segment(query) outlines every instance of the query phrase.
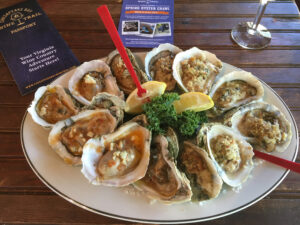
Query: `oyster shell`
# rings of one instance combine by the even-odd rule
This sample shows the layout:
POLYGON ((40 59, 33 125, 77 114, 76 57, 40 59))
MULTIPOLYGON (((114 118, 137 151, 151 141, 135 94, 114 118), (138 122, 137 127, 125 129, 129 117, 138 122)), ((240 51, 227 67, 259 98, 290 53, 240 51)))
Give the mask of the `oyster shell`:
POLYGON ((70 96, 62 86, 58 85, 55 86, 51 85, 46 86, 39 87, 35 94, 34 99, 27 111, 31 114, 33 120, 38 124, 44 127, 53 127, 55 123, 59 121, 64 120, 78 113, 79 111, 79 107, 77 107, 71 96, 70 96))
POLYGON ((249 142, 254 145, 256 149, 265 151, 270 152, 274 151, 283 152, 287 148, 291 141, 292 134, 290 122, 286 119, 284 115, 278 108, 273 105, 263 102, 255 102, 240 107, 236 109, 232 110, 225 114, 224 119, 224 124, 231 127, 245 138, 249 142))
POLYGON ((95 138, 91 139, 84 145, 82 159, 82 173, 92 184, 119 187, 128 185, 144 177, 149 163, 151 133, 149 130, 135 122, 129 122, 121 126, 116 132, 100 137, 102 138, 95 138))
MULTIPOLYGON (((150 162, 145 177, 138 181, 133 184, 139 190, 143 191, 147 197, 152 199, 156 199, 164 203, 168 204, 185 202, 190 200, 192 195, 190 183, 186 176, 177 169, 173 155, 174 150, 172 150, 173 146, 178 146, 178 142, 172 145, 171 142, 175 140, 178 141, 176 137, 167 138, 168 134, 164 135, 157 135, 154 139, 152 144, 151 151, 150 162)), ((175 133, 170 134, 172 137, 175 133)))
POLYGON ((155 80, 163 82, 165 82, 167 85, 166 91, 171 91, 175 88, 176 84, 176 82, 174 78, 173 77, 172 65, 176 54, 182 51, 181 49, 171 44, 167 43, 163 44, 160 44, 156 49, 155 47, 152 51, 148 52, 145 58, 145 71, 147 75, 151 80, 155 80))
POLYGON ((90 105, 86 106, 85 109, 93 110, 94 109, 108 109, 112 115, 116 118, 118 123, 122 122, 124 117, 125 101, 118 97, 119 96, 112 95, 108 93, 102 92, 103 93, 99 93, 95 96, 93 98, 90 105))
POLYGON ((195 47, 194 47, 186 51, 181 52, 177 54, 174 60, 172 70, 173 68, 173 77, 185 92, 192 91, 199 92, 203 92, 204 94, 208 94, 215 79, 217 75, 222 69, 222 62, 213 54, 209 52, 201 50, 195 47))
POLYGON ((235 187, 239 186, 245 181, 246 181, 253 167, 252 159, 254 155, 252 147, 248 142, 244 140, 242 136, 238 134, 232 129, 223 125, 217 124, 211 124, 206 127, 206 132, 200 131, 197 137, 197 142, 203 144, 210 157, 215 165, 219 174, 222 178, 224 182, 230 186, 235 187), (203 142, 198 140, 200 139, 204 140, 203 142), (200 136, 204 133, 204 137, 200 136))
MULTIPOLYGON (((125 94, 130 94, 136 87, 136 86, 119 53, 118 50, 115 50, 109 54, 107 58, 106 62, 110 67, 113 75, 116 79, 117 83, 121 90, 123 90, 125 94)), ((137 62, 134 56, 130 50, 126 48, 126 51, 129 57, 133 67, 139 79, 140 83, 143 83, 149 80, 146 74, 142 71, 137 62)))
POLYGON ((223 183, 221 178, 218 174, 216 168, 206 152, 202 149, 195 145, 189 142, 185 141, 183 147, 182 152, 180 157, 182 165, 186 174, 190 181, 193 194, 192 197, 192 201, 201 201, 217 197, 219 194, 223 183))
POLYGON ((95 110, 89 110, 83 111, 75 116, 71 117, 67 120, 61 121, 55 124, 50 133, 48 138, 48 142, 52 149, 54 149, 59 156, 68 164, 77 165, 81 165, 81 157, 83 149, 84 144, 91 138, 96 137, 113 132, 117 125, 117 121, 116 120, 107 109, 97 109, 95 110))
POLYGON ((260 81, 254 76, 250 73, 245 71, 234 71, 223 76, 214 84, 209 94, 212 99, 215 103, 213 108, 209 111, 208 116, 217 116, 235 107, 246 104, 250 102, 255 101, 261 99, 264 95, 264 89, 260 81))
POLYGON ((73 96, 80 102, 85 105, 89 105, 93 97, 97 94, 101 92, 106 92, 119 97, 123 99, 124 97, 123 92, 120 91, 115 79, 111 74, 110 69, 106 63, 101 60, 91 60, 93 61, 86 62, 77 68, 71 78, 70 78, 68 87, 73 96))
POLYGON ((175 160, 177 159, 179 152, 179 144, 177 136, 174 130, 170 127, 168 127, 166 131, 166 134, 164 135, 168 142, 168 148, 170 156, 175 160))

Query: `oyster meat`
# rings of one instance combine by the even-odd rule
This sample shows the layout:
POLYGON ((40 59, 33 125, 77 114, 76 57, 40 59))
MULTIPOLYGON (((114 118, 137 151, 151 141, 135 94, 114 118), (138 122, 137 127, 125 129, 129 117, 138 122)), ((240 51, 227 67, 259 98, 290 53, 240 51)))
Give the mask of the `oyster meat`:
POLYGON ((82 173, 92 184, 119 187, 128 185, 144 177, 149 163, 151 133, 149 130, 135 122, 132 121, 125 124, 112 134, 105 135, 100 138, 95 138, 91 139, 84 145, 82 159, 82 173))
POLYGON ((206 152, 201 148, 189 142, 185 141, 183 147, 181 155, 181 162, 185 172, 190 181, 193 194, 192 197, 192 201, 201 201, 206 200, 217 197, 219 194, 223 183, 221 178, 218 174, 216 168, 206 152))
POLYGON ((269 152, 276 151, 282 152, 287 148, 290 143, 292 135, 290 122, 286 119, 284 115, 278 108, 273 105, 263 102, 257 102, 255 103, 251 103, 240 107, 225 114, 224 119, 224 124, 230 126, 240 134, 248 141, 255 146, 255 148, 269 152))
POLYGON ((150 162, 145 177, 138 181, 133 184, 136 188, 145 192, 146 196, 153 199, 156 199, 164 203, 168 204, 185 202, 190 200, 192 194, 189 180, 188 180, 184 174, 177 169, 173 152, 178 152, 179 149, 172 149, 174 148, 178 148, 178 145, 177 136, 173 137, 167 138, 167 136, 177 134, 173 133, 169 133, 164 136, 162 135, 158 135, 154 137, 151 149, 151 153, 150 162), (173 141, 177 142, 172 144, 172 140, 173 141))
POLYGON ((221 176, 224 182, 230 186, 235 187, 239 186, 245 181, 246 181, 253 167, 252 159, 254 155, 252 147, 242 136, 238 134, 232 129, 223 125, 217 124, 213 125, 205 126, 201 129, 207 129, 205 133, 200 130, 197 140, 205 140, 204 142, 198 141, 198 145, 200 143, 205 144, 204 146, 210 157, 214 163, 220 176, 221 176), (203 133, 206 137, 200 137, 203 133))
POLYGON ((58 85, 55 86, 51 85, 43 86, 38 89, 35 93, 34 99, 27 111, 31 114, 33 120, 40 125, 44 127, 51 127, 59 121, 64 120, 78 113, 79 109, 75 102, 62 86, 58 85))
POLYGON ((94 110, 95 109, 108 109, 112 115, 116 118, 118 123, 122 122, 124 117, 125 101, 118 97, 119 96, 112 95, 108 93, 104 92, 100 93, 99 93, 95 96, 93 98, 90 105, 86 106, 84 109, 94 110))
POLYGON ((84 144, 91 138, 96 137, 113 132, 117 125, 116 119, 108 110, 104 109, 98 109, 94 110, 87 110, 80 113, 64 121, 61 121, 55 124, 50 133, 48 139, 49 144, 67 164, 77 165, 81 165, 81 157, 83 149, 84 144))
POLYGON ((172 44, 166 43, 167 44, 162 44, 152 50, 152 51, 148 52, 145 58, 145 71, 150 79, 165 82, 167 85, 166 91, 171 91, 175 88, 176 84, 176 82, 174 78, 173 77, 173 72, 172 67, 174 59, 177 53, 181 52, 182 50, 172 44))
POLYGON ((94 60, 92 61, 83 63, 82 65, 77 68, 69 81, 69 89, 73 96, 80 102, 85 105, 89 105, 93 97, 99 93, 104 92, 111 93, 109 94, 115 95, 123 99, 124 97, 123 92, 120 91, 115 79, 111 74, 110 69, 106 63, 100 60, 94 60))
MULTIPOLYGON (((115 50, 109 54, 106 61, 107 63, 110 67, 113 75, 116 79, 117 83, 121 90, 123 90, 125 94, 130 94, 136 87, 134 82, 129 72, 126 67, 126 66, 117 50, 115 50)), ((130 50, 126 48, 126 51, 129 57, 135 72, 139 79, 140 83, 143 83, 149 80, 146 74, 142 71, 137 62, 134 56, 130 50)))
POLYGON ((260 81, 254 76, 251 73, 243 71, 234 71, 223 76, 214 84, 209 95, 215 103, 214 107, 209 111, 208 115, 218 116, 224 112, 244 104, 261 99, 264 95, 264 90, 262 85, 260 81))
POLYGON ((178 53, 175 58, 173 64, 173 77, 182 88, 186 92, 190 91, 191 92, 203 92, 204 94, 208 94, 214 81, 215 81, 216 77, 222 68, 222 62, 213 54, 209 52, 201 50, 195 47, 188 50, 178 53))

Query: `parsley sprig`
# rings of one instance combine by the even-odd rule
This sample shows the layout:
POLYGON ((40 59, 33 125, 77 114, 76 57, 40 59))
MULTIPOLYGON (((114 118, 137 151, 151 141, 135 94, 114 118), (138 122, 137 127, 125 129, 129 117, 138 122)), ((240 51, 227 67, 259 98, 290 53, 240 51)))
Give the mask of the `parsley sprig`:
POLYGON ((165 129, 169 126, 177 130, 181 135, 186 136, 193 136, 196 130, 202 123, 207 122, 207 118, 205 112, 197 112, 188 110, 183 112, 180 114, 176 114, 175 107, 174 109, 173 103, 175 100, 179 100, 179 95, 176 93, 166 93, 161 96, 156 97, 151 100, 151 102, 144 104, 143 108, 146 114, 149 125, 148 128, 155 133, 161 134, 165 133, 165 129))

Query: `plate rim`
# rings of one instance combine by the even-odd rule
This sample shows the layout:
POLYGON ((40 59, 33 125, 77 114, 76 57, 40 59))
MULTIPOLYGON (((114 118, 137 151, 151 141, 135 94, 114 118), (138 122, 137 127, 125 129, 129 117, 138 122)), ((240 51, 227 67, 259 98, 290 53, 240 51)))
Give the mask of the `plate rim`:
MULTIPOLYGON (((202 222, 216 219, 224 217, 233 214, 251 206, 265 197, 270 193, 277 187, 278 187, 285 177, 289 174, 290 170, 286 169, 282 176, 266 191, 251 201, 243 205, 228 211, 211 216, 204 217, 200 218, 177 220, 160 220, 140 219, 132 217, 128 217, 110 213, 102 211, 86 205, 77 201, 73 199, 50 184, 38 171, 33 164, 28 155, 24 142, 23 130, 25 121, 28 115, 27 108, 22 120, 20 130, 20 137, 22 149, 25 156, 26 160, 33 171, 38 178, 51 190, 59 196, 71 203, 81 208, 99 215, 106 216, 111 218, 116 219, 133 222, 152 223, 170 224, 172 223, 176 224, 191 223, 202 222)), ((254 75, 261 82, 278 98, 285 107, 289 114, 292 120, 295 129, 296 139, 296 145, 292 161, 295 161, 299 148, 299 136, 298 131, 297 124, 292 113, 287 105, 283 100, 277 93, 276 91, 272 89, 269 85, 256 76, 254 75)), ((226 64, 238 70, 243 70, 230 64, 223 62, 223 64, 226 64)), ((138 53, 143 53, 142 51, 138 53)))

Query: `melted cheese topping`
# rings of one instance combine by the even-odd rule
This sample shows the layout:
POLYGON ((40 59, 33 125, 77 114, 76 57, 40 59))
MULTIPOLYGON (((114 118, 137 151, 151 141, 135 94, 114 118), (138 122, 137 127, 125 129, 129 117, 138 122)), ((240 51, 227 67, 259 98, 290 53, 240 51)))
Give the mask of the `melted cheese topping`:
POLYGON ((220 86, 213 96, 213 102, 214 100, 216 106, 219 107, 223 108, 228 106, 228 105, 233 103, 237 103, 245 99, 256 95, 257 91, 256 88, 250 85, 246 82, 241 80, 234 80, 232 81, 226 82, 220 86))
POLYGON ((36 107, 37 112, 39 116, 49 123, 54 124, 59 121, 62 120, 66 119, 78 113, 78 111, 71 98, 69 95, 67 95, 63 89, 55 87, 55 88, 46 91, 43 96, 39 101, 36 107))
POLYGON ((275 150, 276 145, 284 142, 287 138, 287 133, 281 129, 280 124, 277 118, 271 113, 260 109, 256 109, 246 113, 238 126, 238 128, 244 136, 255 137, 259 145, 265 149, 266 151, 271 152, 275 150))
POLYGON ((172 74, 173 70, 172 69, 172 65, 174 60, 175 54, 169 51, 163 51, 156 56, 154 56, 159 58, 156 60, 155 60, 150 69, 153 79, 159 81, 164 82, 168 85, 167 86, 166 90, 169 91, 174 89, 176 84, 176 82, 172 74))
POLYGON ((232 136, 228 135, 224 134, 226 135, 219 135, 216 137, 211 139, 210 144, 213 154, 215 159, 222 168, 226 171, 232 173, 238 170, 240 165, 241 159, 241 157, 239 152, 239 148, 240 148, 238 143, 232 136))
POLYGON ((205 60, 203 56, 196 56, 182 61, 181 64, 181 71, 182 69, 181 78, 184 85, 188 90, 189 91, 194 92, 192 91, 207 93, 207 92, 210 88, 211 79, 212 80, 214 80, 216 74, 214 70, 215 70, 215 66, 206 60, 205 60))
POLYGON ((116 119, 109 113, 98 112, 93 114, 89 117, 80 119, 78 120, 70 126, 65 129, 60 135, 61 141, 66 147, 71 154, 75 156, 81 156, 82 154, 83 145, 91 138, 109 133, 111 133, 115 128, 117 124, 116 119))

